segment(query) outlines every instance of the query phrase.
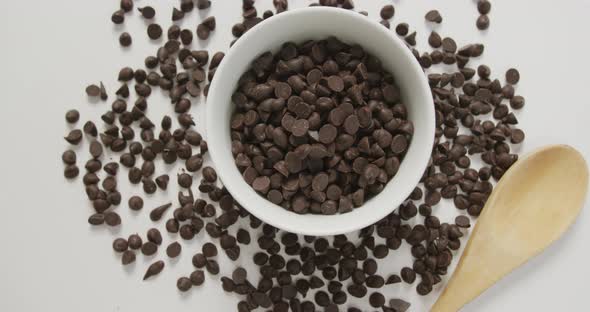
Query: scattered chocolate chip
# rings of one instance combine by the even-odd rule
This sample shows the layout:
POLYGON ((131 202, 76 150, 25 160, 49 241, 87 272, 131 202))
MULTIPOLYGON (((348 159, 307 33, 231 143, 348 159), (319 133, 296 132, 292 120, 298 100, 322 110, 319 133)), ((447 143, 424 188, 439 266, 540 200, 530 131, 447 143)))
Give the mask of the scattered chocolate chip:
POLYGON ((121 24, 123 23, 125 18, 124 13, 126 13, 122 10, 118 10, 114 12, 111 17, 111 21, 115 24, 121 24))
POLYGON ((207 26, 203 24, 199 24, 196 29, 197 37, 201 40, 206 40, 209 38, 210 32, 211 31, 207 26))
POLYGON ((119 40, 120 46, 127 47, 131 46, 132 42, 132 38, 130 34, 128 32, 124 32, 120 35, 119 40))
POLYGON ((130 12, 133 8, 133 0, 121 0, 120 2, 120 6, 123 11, 126 12, 130 12))
POLYGON ((178 21, 184 18, 185 13, 181 10, 180 10, 175 7, 173 8, 172 17, 172 21, 178 21))
POLYGON ((146 6, 142 8, 138 8, 138 10, 144 18, 149 19, 151 19, 155 17, 156 12, 154 8, 150 6, 146 6))
POLYGON ((506 73, 505 77, 507 82, 512 85, 514 85, 518 83, 520 79, 520 74, 517 69, 511 68, 506 72, 506 73))
POLYGON ((380 12, 380 15, 382 19, 387 20, 391 19, 394 15, 395 13, 395 9, 393 5, 386 5, 384 6, 383 6, 380 12))
POLYGON ((401 299, 391 299, 389 302, 389 306, 396 312, 406 312, 410 308, 411 304, 401 299))
POLYGON ((132 250, 128 250, 124 252, 123 253, 121 259, 123 265, 128 265, 134 262, 135 262, 136 258, 135 252, 131 251, 132 250))
POLYGON ((70 131, 68 135, 64 138, 67 142, 73 145, 78 145, 82 139, 82 131, 78 129, 73 129, 75 130, 70 131))
POLYGON ((104 220, 106 225, 113 227, 117 226, 121 224, 121 217, 115 212, 111 212, 113 211, 109 212, 106 212, 104 215, 104 220))
POLYGON ((476 23, 476 27, 480 30, 485 30, 489 28, 490 22, 488 15, 481 15, 477 18, 476 23))
POLYGON ((369 298, 369 302, 372 307, 377 308, 379 307, 383 307, 385 303, 385 297, 380 293, 372 293, 369 298))
POLYGON ((154 23, 149 25, 148 24, 147 31, 148 37, 153 40, 156 40, 160 38, 162 34, 162 29, 160 25, 154 23))
POLYGON ((411 268, 405 267, 401 270, 401 274, 400 274, 403 281, 409 284, 415 283, 414 282, 416 278, 416 274, 411 268))
POLYGON ((136 234, 133 234, 128 237, 128 241, 129 247, 130 249, 137 250, 141 248, 143 244, 142 240, 140 236, 136 234))
POLYGON ((438 10, 431 10, 426 13, 425 18, 427 21, 439 24, 442 23, 443 18, 438 10))
POLYGON ((172 203, 168 203, 153 209, 150 213, 150 219, 155 222, 160 220, 164 214, 172 205, 172 203))
POLYGON ((217 248, 214 244, 210 243, 205 243, 202 247, 202 252, 205 257, 209 258, 217 256, 218 253, 217 248))
POLYGON ((219 274, 219 265, 217 261, 213 260, 208 260, 206 265, 205 267, 208 272, 213 275, 215 275, 219 274))
POLYGON ((157 252, 158 246, 158 245, 152 242, 146 242, 142 245, 141 250, 142 254, 146 255, 144 256, 149 256, 153 255, 157 252))
POLYGON ((203 10, 209 8, 211 5, 211 1, 209 0, 197 0, 196 3, 196 5, 199 10, 203 10))
POLYGON ((217 175, 215 170, 211 167, 207 167, 209 166, 205 167, 202 170, 203 179, 208 182, 212 183, 216 182, 217 178, 217 175))
POLYGON ((163 190, 166 190, 169 182, 169 176, 165 174, 164 175, 158 176, 155 180, 156 183, 159 188, 163 190))
POLYGON ((78 111, 74 109, 67 111, 65 117, 65 118, 68 123, 76 123, 79 119, 80 115, 78 111))
POLYGON ((401 23, 397 25, 395 30, 398 35, 401 36, 406 36, 409 32, 409 25, 406 23, 401 23))
POLYGON ((149 266, 143 278, 143 280, 146 280, 152 277, 161 273, 165 266, 165 264, 162 260, 155 262, 149 266))
POLYGON ((170 258, 175 258, 179 256, 181 252, 182 248, 180 244, 178 242, 174 242, 167 246, 166 253, 170 258))
POLYGON ((485 15, 490 13, 491 9, 491 3, 487 0, 479 0, 477 4, 477 7, 480 14, 485 15))
POLYGON ((182 292, 184 292, 189 291, 192 286, 192 280, 186 277, 182 277, 177 280, 177 288, 182 292))
POLYGON ((155 228, 150 228, 147 233, 147 237, 149 241, 154 243, 157 245, 161 245, 162 241, 162 237, 160 231, 155 228))
POLYGON ((88 86, 87 85, 85 92, 86 90, 86 94, 91 97, 96 97, 100 96, 101 91, 99 86, 92 84, 88 86))
POLYGON ((191 273, 190 278, 191 283, 195 286, 199 286, 203 284, 205 279, 205 276, 203 271, 201 270, 195 270, 195 271, 191 273))
POLYGON ((112 246, 115 251, 120 253, 126 251, 128 248, 128 242, 123 238, 118 238, 114 240, 112 246))
POLYGON ((470 226, 470 219, 467 217, 462 215, 456 217, 455 222, 456 225, 462 228, 469 228, 470 226))

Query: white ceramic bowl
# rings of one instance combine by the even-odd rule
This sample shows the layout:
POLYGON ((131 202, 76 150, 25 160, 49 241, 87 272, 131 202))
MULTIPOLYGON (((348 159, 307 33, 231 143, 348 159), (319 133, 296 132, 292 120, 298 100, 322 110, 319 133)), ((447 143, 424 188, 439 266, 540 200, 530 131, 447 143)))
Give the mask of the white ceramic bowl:
POLYGON ((237 201, 251 213, 263 221, 286 231, 308 235, 332 235, 350 232, 377 222, 398 207, 407 197, 418 183, 427 165, 432 149, 435 126, 434 108, 430 89, 422 69, 405 44, 390 30, 358 13, 336 8, 315 7, 295 10, 279 14, 259 24, 242 36, 228 52, 217 71, 208 95, 206 129, 210 154, 221 181, 237 201), (324 39, 329 36, 335 36, 344 42, 360 44, 364 49, 380 59, 385 69, 393 74, 402 94, 403 103, 407 106, 409 119, 414 123, 415 132, 409 148, 396 176, 388 183, 382 192, 351 212, 328 216, 307 214, 301 215, 288 211, 259 195, 245 182, 235 164, 231 151, 230 128, 230 117, 234 108, 231 98, 241 74, 245 72, 256 57, 267 51, 277 51, 286 41, 301 42, 311 39, 324 39))

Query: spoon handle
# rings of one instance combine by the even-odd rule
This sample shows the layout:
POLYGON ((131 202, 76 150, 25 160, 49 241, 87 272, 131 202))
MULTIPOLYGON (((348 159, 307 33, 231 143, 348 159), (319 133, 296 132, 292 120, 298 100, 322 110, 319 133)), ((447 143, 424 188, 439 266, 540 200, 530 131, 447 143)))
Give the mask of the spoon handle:
MULTIPOLYGON (((489 270, 486 268, 493 268, 498 266, 498 263, 490 263, 493 259, 497 259, 497 262, 502 262, 502 255, 496 254, 490 254, 496 249, 490 246, 494 245, 493 238, 489 237, 482 232, 478 232, 485 235, 472 235, 459 262, 455 271, 444 290, 432 308, 430 312, 456 312, 466 304, 475 298, 492 285, 504 275, 506 271, 500 270, 489 270)), ((478 233, 476 228, 473 233, 478 233)))

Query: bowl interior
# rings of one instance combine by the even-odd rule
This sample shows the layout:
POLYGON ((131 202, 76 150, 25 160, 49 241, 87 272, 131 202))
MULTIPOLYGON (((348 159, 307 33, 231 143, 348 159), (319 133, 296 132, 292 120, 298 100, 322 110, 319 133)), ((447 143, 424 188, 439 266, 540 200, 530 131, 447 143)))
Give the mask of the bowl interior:
POLYGON ((374 223, 383 218, 402 203, 417 184, 427 164, 432 148, 434 133, 434 111, 430 90, 421 68, 407 47, 393 32, 357 13, 341 9, 316 7, 296 10, 280 14, 261 23, 249 31, 236 42, 224 59, 217 71, 209 93, 207 104, 207 135, 210 153, 221 180, 232 195, 242 206, 261 220, 274 226, 291 232, 309 235, 332 235, 354 231, 374 223), (402 99, 408 110, 408 117, 414 124, 415 132, 407 153, 395 177, 387 184, 382 192, 358 208, 349 213, 328 216, 316 215, 298 215, 270 202, 256 193, 243 179, 234 162, 231 150, 229 121, 234 108, 231 98, 241 74, 247 70, 254 59, 265 51, 277 51, 286 41, 301 42, 312 39, 324 39, 330 36, 334 36, 347 43, 357 43, 370 53, 381 59, 384 68, 393 74, 402 94, 402 99))

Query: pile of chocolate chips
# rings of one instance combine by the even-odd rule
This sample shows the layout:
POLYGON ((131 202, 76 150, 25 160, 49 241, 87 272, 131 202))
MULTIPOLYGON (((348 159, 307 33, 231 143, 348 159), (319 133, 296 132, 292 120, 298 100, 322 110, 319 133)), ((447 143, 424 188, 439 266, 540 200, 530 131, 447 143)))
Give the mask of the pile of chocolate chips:
MULTIPOLYGON (((234 268, 232 274, 221 278, 223 290, 241 295, 237 311, 250 311, 258 307, 280 311, 315 311, 319 307, 327 311, 363 311, 380 308, 384 311, 406 311, 410 303, 396 298, 387 301, 380 288, 399 283, 414 284, 419 295, 427 295, 446 273, 471 219, 466 214, 475 217, 480 213, 493 187, 492 181, 499 179, 518 157, 510 148, 524 140, 524 132, 516 127, 518 121, 513 111, 523 108, 526 100, 514 90, 521 76, 516 69, 508 70, 502 80, 493 78, 491 69, 483 64, 474 69, 469 64, 471 59, 479 57, 484 51, 483 44, 469 44, 459 48, 453 39, 432 32, 428 40, 433 50, 421 53, 414 49, 416 35, 406 23, 398 23, 395 32, 404 39, 426 72, 433 94, 436 112, 436 139, 430 163, 420 183, 405 202, 387 217, 357 233, 332 237, 303 237, 282 231, 263 223, 238 205, 219 183, 214 169, 203 165, 203 156, 207 150, 206 142, 193 128, 193 122, 189 113, 192 98, 207 92, 206 79, 210 81, 223 57, 223 52, 216 52, 209 63, 208 51, 192 51, 183 46, 196 30, 183 30, 174 24, 167 30, 168 39, 155 55, 145 58, 146 69, 123 68, 118 76, 121 83, 111 107, 101 117, 105 130, 99 134, 95 119, 86 121, 82 127, 71 130, 65 138, 69 144, 78 145, 85 138, 90 144, 82 181, 93 207, 88 220, 92 226, 125 226, 116 210, 124 202, 133 210, 142 210, 145 202, 140 195, 121 194, 117 187, 122 170, 131 183, 142 183, 146 194, 168 188, 170 177, 166 174, 154 177, 156 159, 171 163, 183 161, 187 169, 177 175, 177 184, 185 190, 178 193, 178 204, 166 203, 155 204, 149 215, 153 222, 166 221, 159 226, 181 240, 193 240, 195 235, 204 229, 212 239, 191 257, 195 270, 178 279, 177 287, 181 292, 202 285, 207 274, 219 275, 218 246, 232 261, 242 257, 251 258, 260 270, 261 278, 255 281, 241 268, 234 268), (176 118, 162 116, 159 128, 143 114, 148 108, 148 99, 155 86, 167 91, 176 111, 176 118), (398 249, 403 242, 410 244, 414 261, 399 271, 383 275, 377 273, 379 262, 398 249), (452 201, 460 212, 453 225, 441 222, 432 211, 444 198, 452 201), (199 194, 194 194, 192 173, 200 170, 203 177, 198 186, 199 194), (366 298, 366 305, 355 307, 346 304, 349 297, 366 298), (247 228, 238 228, 237 221, 241 218, 250 219, 247 228), (474 169, 471 160, 478 157, 485 165, 474 169), (119 162, 102 163, 108 158, 119 155, 119 162), (136 92, 136 100, 129 106, 131 89, 136 92), (438 67, 440 63, 457 66, 438 67), (173 130, 174 119, 178 126, 173 130)), ((124 265, 134 262, 138 254, 157 255, 163 240, 159 229, 150 228, 143 237, 137 234, 116 238, 112 245, 124 265)), ((263 19, 258 17, 252 0, 243 0, 244 21, 231 29, 237 37, 263 19)), ((177 20, 196 7, 204 11, 213 4, 207 0, 180 0, 180 8, 172 11, 172 20, 177 20)), ((62 155, 65 177, 72 180, 80 174, 77 152, 68 149, 62 155)), ((113 14, 112 22, 123 23, 127 12, 133 8, 133 0, 121 0, 121 9, 113 14)), ((165 261, 160 259, 149 265, 143 279, 154 278, 165 269, 165 261)), ((88 96, 107 100, 109 95, 101 82, 86 89, 88 96)), ((353 0, 326 0, 316 4, 354 9, 353 0)), ((165 247, 167 257, 173 258, 185 253, 176 241, 165 247)), ((392 5, 381 11, 384 26, 388 26, 395 13, 392 5)), ((66 112, 66 121, 75 127, 81 118, 78 110, 66 112)), ((479 0, 478 11, 486 16, 490 9, 489 1, 479 0)), ((288 9, 286 0, 273 0, 278 13, 288 9)), ((148 19, 157 13, 143 7, 142 16, 148 19)), ((435 22, 443 20, 434 12, 425 17, 435 22)), ((206 26, 210 32, 214 27, 210 18, 206 26)), ((157 27, 152 26, 152 35, 157 35, 157 27)), ((269 19, 273 15, 265 12, 264 17, 269 19)))
POLYGON ((412 122, 408 121, 406 108, 401 102, 400 92, 390 73, 384 71, 380 60, 364 51, 361 46, 345 44, 333 36, 325 40, 307 41, 299 45, 291 42, 285 43, 276 55, 266 51, 253 62, 252 68, 242 75, 232 99, 236 107, 231 119, 232 152, 237 166, 248 184, 270 201, 298 214, 311 213, 329 215, 349 212, 362 205, 369 198, 380 193, 388 181, 395 176, 410 143, 414 129, 412 122))

